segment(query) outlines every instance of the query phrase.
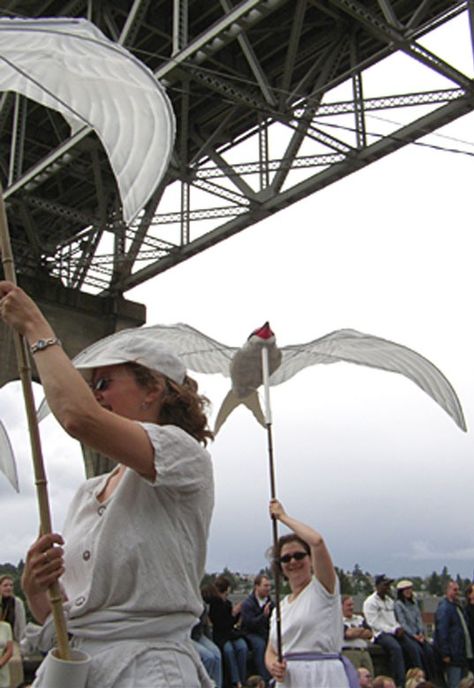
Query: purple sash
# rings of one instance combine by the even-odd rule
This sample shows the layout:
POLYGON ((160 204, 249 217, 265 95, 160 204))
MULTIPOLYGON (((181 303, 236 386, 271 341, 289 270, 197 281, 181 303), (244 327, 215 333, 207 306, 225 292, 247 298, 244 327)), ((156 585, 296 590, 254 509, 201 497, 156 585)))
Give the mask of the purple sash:
POLYGON ((306 652, 295 652, 286 654, 284 657, 287 661, 312 661, 331 660, 335 659, 340 660, 343 664, 348 681, 349 688, 359 688, 359 680, 358 675, 354 667, 347 657, 344 656, 339 653, 328 653, 306 652))

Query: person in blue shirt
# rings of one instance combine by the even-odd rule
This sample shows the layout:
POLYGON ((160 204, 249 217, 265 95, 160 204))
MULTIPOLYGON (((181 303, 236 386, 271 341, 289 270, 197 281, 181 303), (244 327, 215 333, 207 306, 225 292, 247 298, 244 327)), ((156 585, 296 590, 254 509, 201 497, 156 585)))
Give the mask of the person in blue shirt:
POLYGON ((268 641, 270 618, 274 605, 270 597, 271 583, 268 577, 264 574, 260 574, 255 577, 253 590, 243 602, 241 608, 241 629, 250 645, 252 649, 254 661, 258 673, 262 676, 267 684, 271 677, 265 665, 264 659, 266 647, 268 641))
POLYGON ((459 584, 452 579, 447 585, 445 595, 438 605, 435 616, 435 622, 434 645, 438 651, 442 661, 448 688, 456 688, 466 672, 468 664, 468 659, 472 658, 472 647, 465 617, 459 601, 459 584))

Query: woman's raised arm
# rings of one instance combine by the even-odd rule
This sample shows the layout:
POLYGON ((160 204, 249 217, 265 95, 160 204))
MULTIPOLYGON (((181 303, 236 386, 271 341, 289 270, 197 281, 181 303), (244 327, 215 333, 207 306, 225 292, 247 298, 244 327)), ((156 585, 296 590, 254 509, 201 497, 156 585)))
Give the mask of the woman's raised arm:
POLYGON ((282 504, 277 499, 272 499, 270 503, 270 515, 285 525, 309 545, 311 553, 311 557, 314 574, 319 581, 328 592, 332 594, 335 590, 336 580, 336 575, 330 554, 320 533, 309 526, 288 515, 285 511, 282 504))
MULTIPOLYGON (((79 372, 74 366, 60 345, 51 345, 38 351, 35 355, 35 363, 50 409, 65 431, 91 448, 97 450, 110 458, 128 466, 150 479, 154 479, 153 449, 146 433, 142 427, 132 420, 113 413, 99 404, 94 394, 79 372)), ((30 346, 41 340, 55 340, 55 334, 49 323, 33 300, 20 288, 8 281, 0 281, 0 314, 5 323, 22 335, 30 346)))

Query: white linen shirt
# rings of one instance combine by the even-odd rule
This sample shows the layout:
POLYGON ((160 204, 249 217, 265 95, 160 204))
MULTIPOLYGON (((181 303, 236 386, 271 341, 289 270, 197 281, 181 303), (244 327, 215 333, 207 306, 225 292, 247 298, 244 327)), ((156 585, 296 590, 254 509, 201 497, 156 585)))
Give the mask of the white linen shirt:
MULTIPOLYGON (((298 652, 338 653, 342 650, 343 626, 340 604, 339 583, 336 579, 336 589, 334 593, 328 592, 321 584, 317 578, 313 576, 310 582, 299 594, 294 601, 290 602, 288 596, 283 599, 280 610, 281 618, 282 649, 284 654, 298 652)), ((273 647, 277 649, 276 626, 276 613, 274 609, 271 616, 270 631, 270 641, 273 647)))
POLYGON ((186 637, 203 610, 199 586, 204 570, 208 533, 214 498, 211 460, 207 451, 191 436, 176 426, 141 423, 148 435, 155 452, 156 480, 152 483, 128 467, 111 496, 102 503, 96 498, 103 490, 109 475, 89 479, 79 490, 70 507, 63 531, 65 542, 65 573, 61 581, 67 595, 68 628, 75 636, 87 638, 158 638, 179 639, 186 637))

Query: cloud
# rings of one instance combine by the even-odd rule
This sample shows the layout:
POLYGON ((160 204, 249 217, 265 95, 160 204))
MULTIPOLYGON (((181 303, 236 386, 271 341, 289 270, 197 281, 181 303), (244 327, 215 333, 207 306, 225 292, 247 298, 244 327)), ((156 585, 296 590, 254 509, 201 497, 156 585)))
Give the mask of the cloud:
POLYGON ((438 561, 443 560, 446 564, 452 561, 474 561, 474 546, 463 547, 452 549, 441 549, 433 547, 431 543, 424 541, 416 541, 411 544, 411 551, 402 554, 413 561, 427 561, 434 560, 438 561))

